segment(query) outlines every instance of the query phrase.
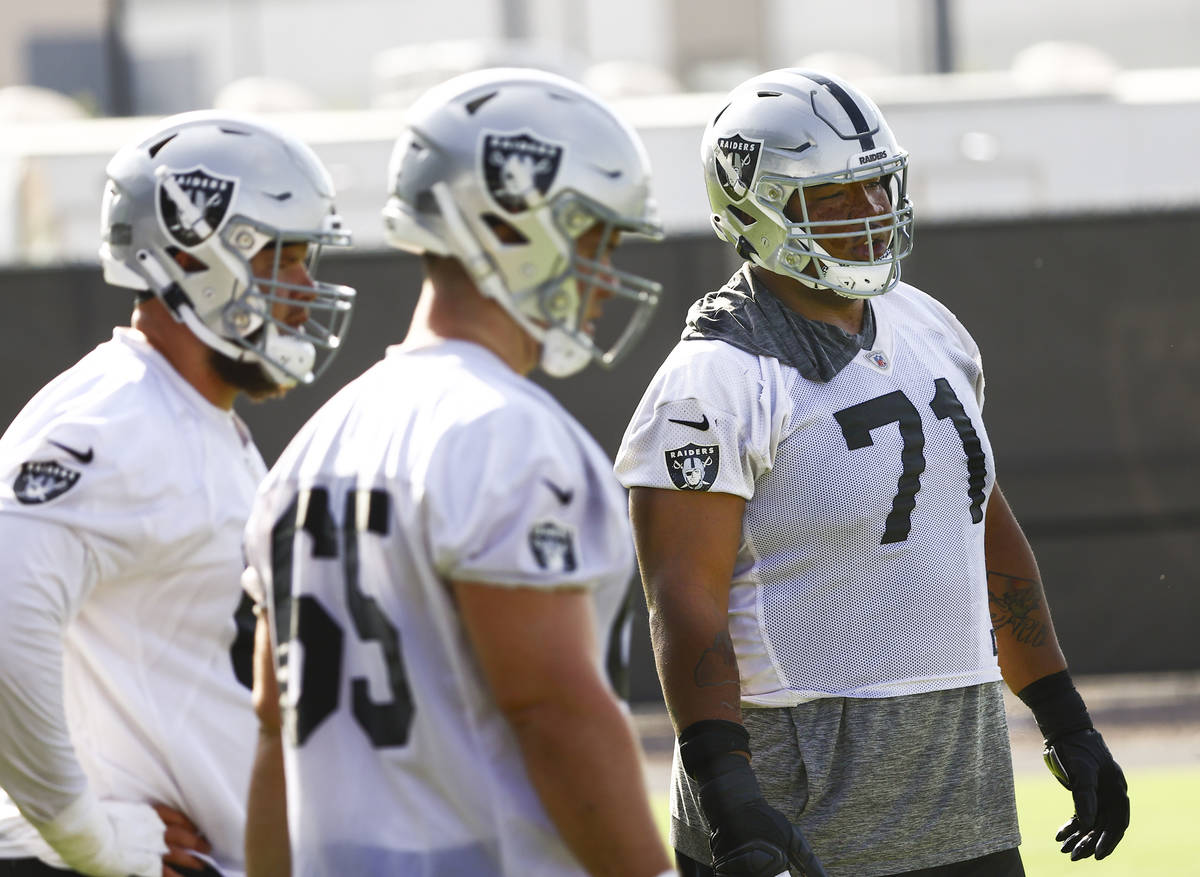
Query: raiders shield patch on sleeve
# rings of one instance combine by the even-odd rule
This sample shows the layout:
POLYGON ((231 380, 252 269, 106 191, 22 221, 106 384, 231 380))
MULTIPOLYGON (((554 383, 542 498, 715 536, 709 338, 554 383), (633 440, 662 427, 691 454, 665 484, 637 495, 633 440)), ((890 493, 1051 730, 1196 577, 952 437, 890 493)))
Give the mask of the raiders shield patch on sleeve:
POLYGON ((682 447, 665 451, 665 459, 669 475, 677 488, 683 490, 706 491, 710 489, 717 475, 719 467, 719 447, 715 445, 699 445, 690 443, 682 447))
POLYGON ((572 572, 578 567, 574 531, 570 527, 552 520, 545 520, 534 523, 528 534, 528 542, 535 560, 540 568, 552 572, 572 572))
POLYGON ((22 464, 20 471, 13 485, 13 493, 21 504, 40 504, 58 497, 74 486, 79 479, 81 473, 53 461, 30 461, 22 464))

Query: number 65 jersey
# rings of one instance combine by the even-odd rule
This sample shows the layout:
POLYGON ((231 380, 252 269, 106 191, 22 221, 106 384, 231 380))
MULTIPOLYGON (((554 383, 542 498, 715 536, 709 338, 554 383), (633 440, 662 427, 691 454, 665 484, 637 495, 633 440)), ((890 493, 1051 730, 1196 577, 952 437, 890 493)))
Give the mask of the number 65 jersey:
POLYGON ((822 697, 878 698, 969 686, 1000 679, 987 601, 983 520, 995 470, 982 418, 983 380, 977 346, 947 308, 909 285, 902 285, 871 301, 877 329, 872 347, 860 351, 827 382, 809 380, 774 356, 759 355, 714 338, 682 340, 662 364, 633 416, 617 456, 617 478, 627 486, 730 493, 746 498, 743 532, 729 594, 730 630, 742 678, 743 704, 779 708, 822 697))
POLYGON ((454 605, 451 581, 483 582, 499 587, 590 589, 596 610, 597 643, 602 643, 633 576, 633 552, 623 492, 612 475, 610 461, 590 436, 542 388, 519 376, 486 349, 463 341, 444 341, 420 349, 391 348, 385 358, 337 394, 300 430, 263 483, 247 528, 247 591, 268 610, 283 708, 288 808, 294 875, 378 875, 582 877, 582 870, 559 837, 528 779, 514 736, 488 690, 454 605))

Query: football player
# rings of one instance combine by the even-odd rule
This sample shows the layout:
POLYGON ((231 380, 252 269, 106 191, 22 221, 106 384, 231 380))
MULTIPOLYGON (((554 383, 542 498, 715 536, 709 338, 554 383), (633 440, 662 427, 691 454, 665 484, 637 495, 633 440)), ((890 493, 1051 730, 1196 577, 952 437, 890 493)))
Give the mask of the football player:
POLYGON ((681 339, 653 379, 624 436, 615 469, 627 487, 658 667, 679 740, 673 772, 672 841, 684 875, 768 875, 786 862, 820 874, 793 851, 805 836, 831 876, 920 875, 1007 877, 1023 874, 1001 678, 1032 707, 1063 781, 1074 794, 1075 815, 1057 837, 1074 859, 1111 854, 1129 822, 1125 781, 1076 692, 1057 642, 1033 554, 995 481, 995 461, 982 416, 984 382, 979 351, 968 332, 945 306, 900 280, 900 265, 912 248, 913 211, 906 185, 908 158, 874 103, 850 84, 811 70, 785 69, 755 77, 733 91, 705 129, 701 153, 714 230, 745 262, 725 286, 693 304, 681 339))
POLYGON ((294 138, 246 119, 199 113, 167 118, 150 136, 119 151, 107 166, 100 255, 108 283, 137 290, 132 322, 41 389, 0 438, 0 784, 0 874, 19 876, 72 872, 85 875, 242 874, 245 798, 256 727, 249 690, 253 620, 246 600, 238 633, 242 532, 265 465, 233 406, 236 396, 268 397, 314 379, 337 348, 351 312, 354 290, 314 280, 316 257, 322 246, 350 243, 336 211, 330 176, 312 151, 294 138))
POLYGON ((254 672, 262 729, 251 795, 247 858, 251 875, 420 874, 430 877, 603 874, 636 877, 673 873, 651 816, 636 737, 604 674, 602 642, 632 574, 633 552, 621 489, 596 441, 527 375, 536 367, 555 378, 571 375, 592 362, 613 363, 632 342, 658 299, 658 284, 612 266, 612 252, 622 234, 659 235, 646 155, 637 135, 592 94, 563 78, 530 70, 502 69, 465 74, 431 90, 412 107, 391 158, 385 226, 391 244, 421 254, 425 277, 408 335, 384 359, 332 398, 299 432, 263 483, 247 531, 247 587, 261 610, 254 672), (622 302, 615 332, 601 332, 622 302))

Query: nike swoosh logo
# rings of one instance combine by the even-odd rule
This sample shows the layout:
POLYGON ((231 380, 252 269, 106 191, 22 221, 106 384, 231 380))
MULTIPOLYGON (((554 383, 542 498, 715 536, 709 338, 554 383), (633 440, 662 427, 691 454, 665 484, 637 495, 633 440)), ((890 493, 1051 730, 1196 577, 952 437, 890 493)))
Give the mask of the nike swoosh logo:
POLYGON ((89 447, 86 452, 82 452, 53 440, 48 440, 49 443, 67 452, 77 460, 82 463, 89 463, 93 460, 94 454, 93 448, 89 447))
POLYGON ((564 506, 569 504, 573 498, 573 490, 569 489, 564 490, 547 479, 543 479, 543 483, 552 491, 559 502, 564 506))
POLYGON ((702 420, 698 421, 693 421, 678 419, 667 419, 671 422, 677 423, 686 426, 692 427, 698 430, 705 431, 709 429, 710 425, 709 420, 705 414, 702 420))

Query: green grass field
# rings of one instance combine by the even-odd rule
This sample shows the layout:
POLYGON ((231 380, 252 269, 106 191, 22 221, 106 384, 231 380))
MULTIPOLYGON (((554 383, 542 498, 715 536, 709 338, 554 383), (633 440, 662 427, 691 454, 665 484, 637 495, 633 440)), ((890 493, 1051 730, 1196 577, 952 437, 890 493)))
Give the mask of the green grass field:
POLYGON ((1022 775, 1017 778, 1018 811, 1022 840, 1021 852, 1029 877, 1165 877, 1197 877, 1200 873, 1200 766, 1177 769, 1165 768, 1128 772, 1132 813, 1130 830, 1112 856, 1100 862, 1090 860, 1073 863, 1059 851, 1052 836, 1072 812, 1070 797, 1050 776, 1022 775))
MULTIPOLYGON (((1200 877, 1200 765, 1177 769, 1165 768, 1128 772, 1132 810, 1131 829, 1111 858, 1098 862, 1091 859, 1073 863, 1059 851, 1052 837, 1072 812, 1070 795, 1048 775, 1019 775, 1016 782, 1020 828, 1023 840, 1021 850, 1027 874, 1031 877, 1200 877)), ((664 794, 656 802, 655 812, 665 838, 669 820, 669 804, 664 794)))

